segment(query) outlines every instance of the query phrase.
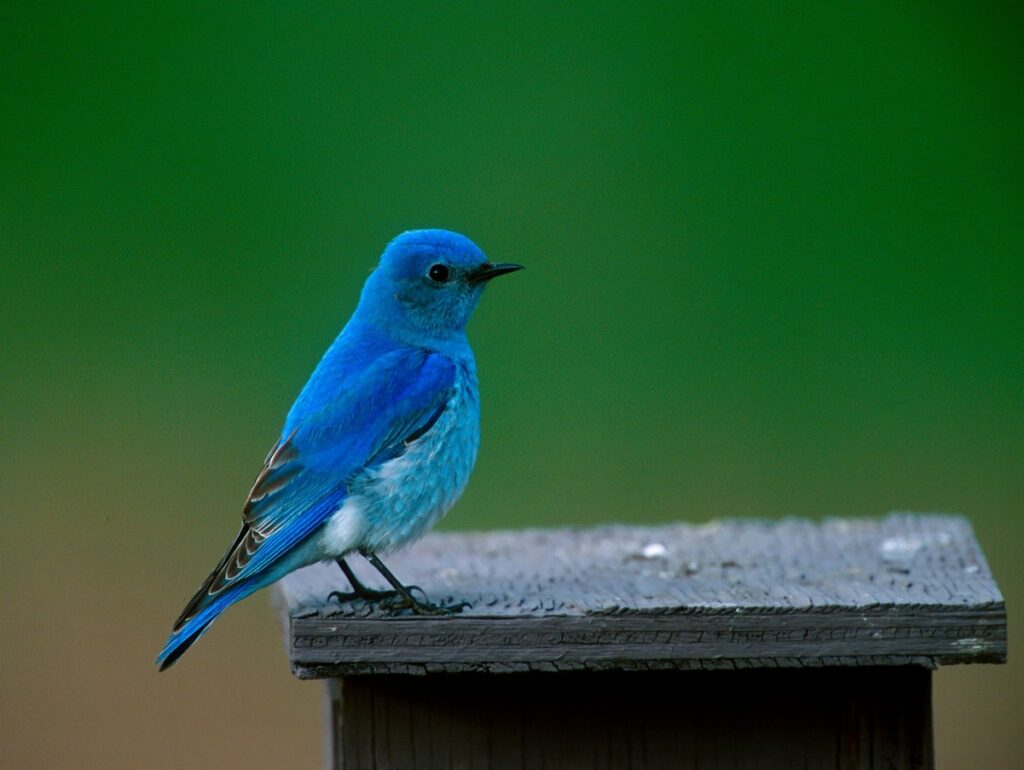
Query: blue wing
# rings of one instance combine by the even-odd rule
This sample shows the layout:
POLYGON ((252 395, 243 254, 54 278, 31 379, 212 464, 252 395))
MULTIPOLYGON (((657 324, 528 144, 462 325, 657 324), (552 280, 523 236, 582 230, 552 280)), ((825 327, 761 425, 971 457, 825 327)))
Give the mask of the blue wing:
POLYGON ((243 511, 243 525, 230 548, 176 621, 172 635, 157 660, 163 670, 172 664, 227 606, 281 577, 285 556, 309 537, 342 505, 353 473, 400 455, 410 443, 423 435, 435 423, 450 398, 456 375, 456 365, 448 357, 421 349, 405 347, 385 349, 372 345, 346 346, 343 334, 317 367, 289 415, 280 441, 271 450, 251 489, 243 511))

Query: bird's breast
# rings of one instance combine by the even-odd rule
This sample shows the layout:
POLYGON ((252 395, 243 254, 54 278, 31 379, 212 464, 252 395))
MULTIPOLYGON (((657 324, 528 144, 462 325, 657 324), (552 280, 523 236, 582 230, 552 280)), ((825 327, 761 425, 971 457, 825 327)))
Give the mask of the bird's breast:
POLYGON ((465 488, 476 459, 479 442, 479 404, 475 378, 466 375, 457 379, 445 409, 430 430, 411 443, 402 455, 366 472, 358 484, 365 524, 363 547, 373 550, 387 551, 419 537, 453 506, 465 488))

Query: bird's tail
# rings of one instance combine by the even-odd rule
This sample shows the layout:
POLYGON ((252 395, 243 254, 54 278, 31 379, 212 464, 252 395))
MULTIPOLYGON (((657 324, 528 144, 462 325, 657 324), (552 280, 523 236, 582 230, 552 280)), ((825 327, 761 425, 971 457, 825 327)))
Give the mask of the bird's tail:
MULTIPOLYGON (((179 626, 172 632, 166 644, 155 660, 160 671, 164 671, 175 663, 205 632, 217 617, 230 605, 244 598, 266 585, 267 581, 256 579, 250 579, 227 589, 214 597, 206 597, 205 605, 195 615, 179 626)), ((205 592, 206 585, 200 591, 205 592)))

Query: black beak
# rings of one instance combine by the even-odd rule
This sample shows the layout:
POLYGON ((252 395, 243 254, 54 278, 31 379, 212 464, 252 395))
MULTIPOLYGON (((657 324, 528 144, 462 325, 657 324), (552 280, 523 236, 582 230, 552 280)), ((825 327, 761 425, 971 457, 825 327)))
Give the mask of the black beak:
POLYGON ((523 269, 523 265, 512 263, 500 263, 494 264, 486 262, 468 274, 467 279, 470 284, 482 283, 490 280, 498 276, 517 271, 523 269))

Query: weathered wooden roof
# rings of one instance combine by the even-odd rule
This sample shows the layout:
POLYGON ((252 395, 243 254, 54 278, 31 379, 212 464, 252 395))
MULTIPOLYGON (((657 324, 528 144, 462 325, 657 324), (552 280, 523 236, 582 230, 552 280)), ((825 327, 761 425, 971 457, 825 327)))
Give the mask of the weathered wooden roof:
MULTIPOLYGON (((349 590, 345 578, 334 563, 315 565, 286 576, 273 590, 285 625, 290 660, 297 677, 312 678, 363 673, 422 673, 430 671, 484 671, 841 666, 1004 662, 1008 644, 1004 601, 965 518, 940 515, 894 515, 884 519, 742 521, 643 527, 626 526, 432 535, 385 560, 404 583, 420 585, 434 602, 468 601, 471 607, 449 618, 391 614, 359 600, 342 604, 326 598, 331 590, 349 590)), ((349 560, 368 583, 382 585, 358 555, 349 560)))

